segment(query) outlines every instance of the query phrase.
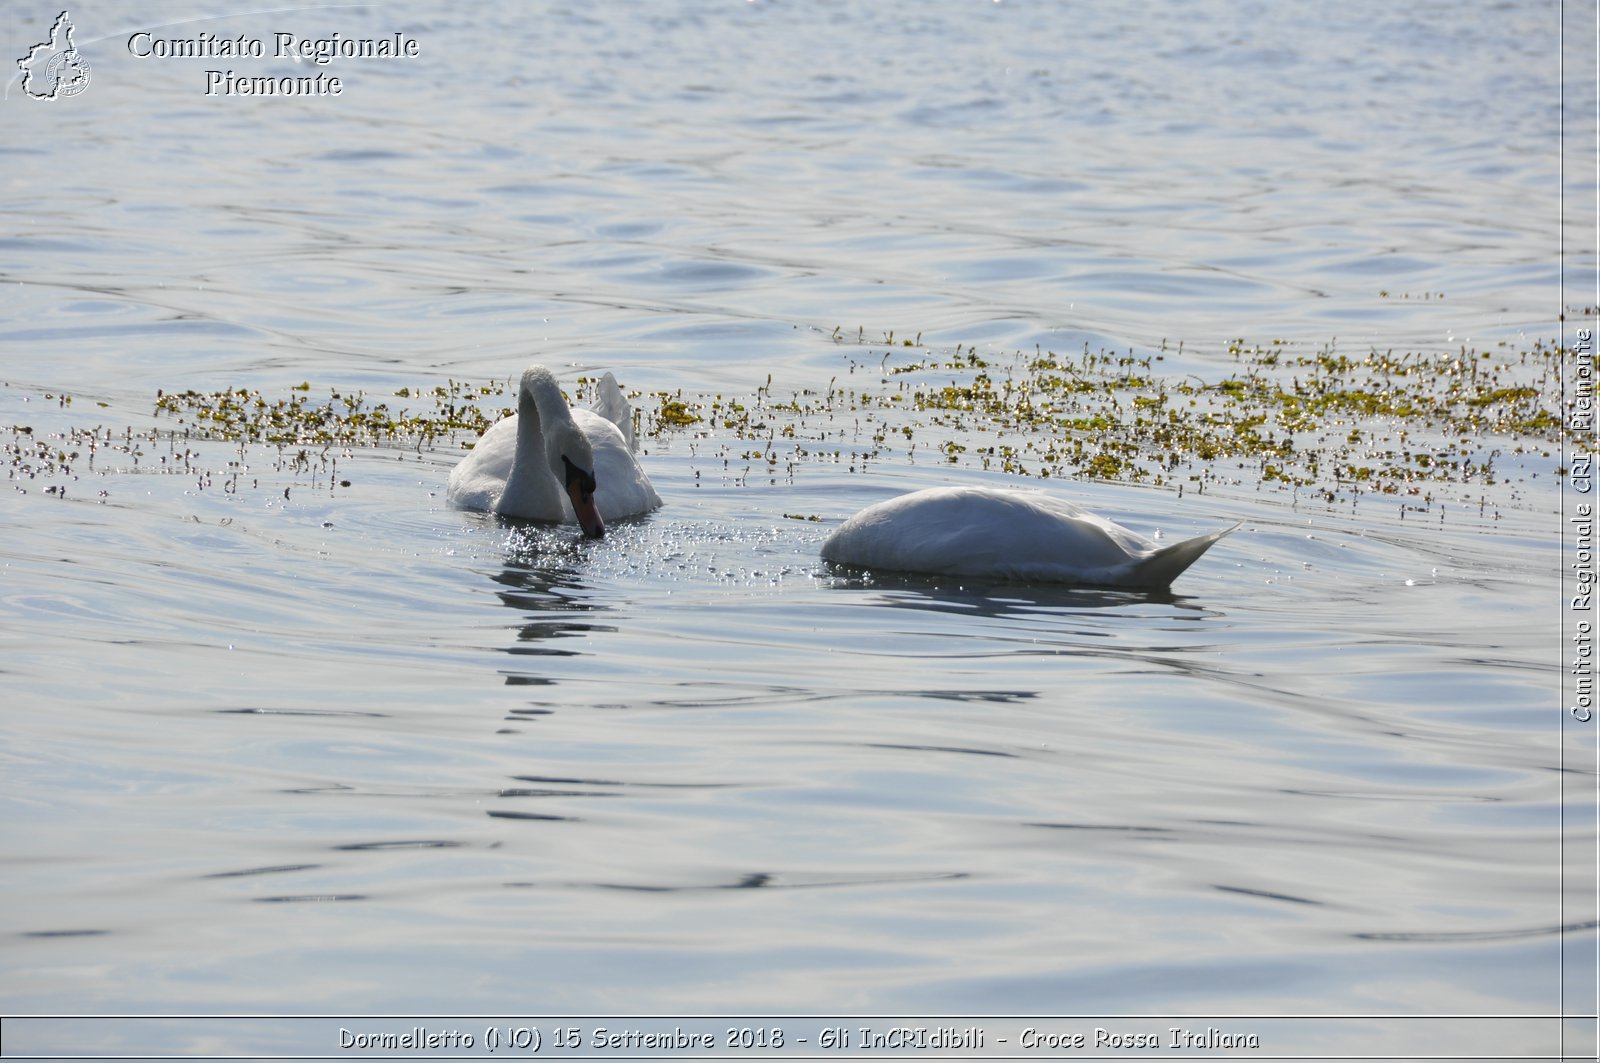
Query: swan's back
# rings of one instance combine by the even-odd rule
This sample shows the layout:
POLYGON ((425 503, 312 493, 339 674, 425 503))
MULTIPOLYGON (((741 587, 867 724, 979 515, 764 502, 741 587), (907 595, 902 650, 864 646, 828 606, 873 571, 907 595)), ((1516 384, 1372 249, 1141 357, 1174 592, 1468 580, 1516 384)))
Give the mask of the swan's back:
POLYGON ((845 522, 823 545, 823 559, 865 568, 1004 579, 1157 589, 1166 587, 1226 531, 1162 547, 1106 519, 1045 493, 948 486, 916 492, 868 507, 845 522))

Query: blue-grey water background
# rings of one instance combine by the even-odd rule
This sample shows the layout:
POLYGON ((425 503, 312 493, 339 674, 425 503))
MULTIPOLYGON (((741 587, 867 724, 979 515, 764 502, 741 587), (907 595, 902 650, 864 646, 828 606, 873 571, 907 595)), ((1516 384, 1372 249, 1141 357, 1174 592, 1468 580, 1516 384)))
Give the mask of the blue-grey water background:
MULTIPOLYGON (((892 447, 870 463, 809 461, 771 474, 743 442, 685 432, 646 439, 641 459, 667 506, 593 544, 449 510, 441 488, 460 444, 343 450, 309 471, 266 446, 150 441, 157 390, 395 391, 510 378, 536 356, 571 384, 609 369, 639 397, 813 393, 876 381, 910 336, 932 351, 1186 350, 1169 371, 1215 379, 1233 337, 1308 348, 1515 351, 1555 338, 1559 7, 1554 3, 675 3, 389 5, 251 15, 178 4, 81 4, 70 10, 93 83, 76 98, 4 101, 0 425, 50 439, 98 425, 107 446, 58 477, 8 483, 0 509, 1 1011, 22 1012, 1437 1014, 1547 1015, 1593 991, 1591 929, 1562 907, 1557 458, 1534 450, 1498 485, 1442 490, 1425 510, 1224 478, 1205 490, 1028 480, 1168 539, 1243 522, 1165 596, 840 577, 817 561, 828 528, 867 502, 935 483, 1021 481, 892 447), (164 36, 410 36, 420 56, 330 63, 133 57, 125 42, 139 28, 164 36), (251 76, 338 73, 342 95, 307 99, 206 96, 210 68, 251 76)), ((1403 1020, 1319 1031, 1334 1050, 1430 1050, 1403 1020)), ((57 9, 20 3, 6 19, 11 54, 47 35, 57 9)), ((1554 1025, 1516 1026, 1519 1048, 1553 1045, 1554 1025)))

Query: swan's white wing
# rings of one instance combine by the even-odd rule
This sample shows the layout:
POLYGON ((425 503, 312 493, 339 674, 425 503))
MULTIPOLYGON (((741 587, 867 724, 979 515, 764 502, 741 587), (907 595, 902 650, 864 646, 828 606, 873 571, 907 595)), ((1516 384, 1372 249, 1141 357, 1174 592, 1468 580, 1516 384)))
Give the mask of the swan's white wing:
POLYGON ((596 488, 595 501, 602 518, 608 520, 641 514, 659 507, 663 503, 635 458, 623 434, 611 420, 588 410, 574 409, 572 417, 587 437, 594 455, 596 488))
POLYGON ((459 508, 494 512, 516 457, 518 416, 512 414, 491 426, 476 442, 472 450, 450 471, 447 488, 447 498, 450 504, 459 508))
POLYGON ((600 382, 597 397, 591 409, 617 428, 629 452, 636 448, 632 409, 612 373, 607 371, 600 382))

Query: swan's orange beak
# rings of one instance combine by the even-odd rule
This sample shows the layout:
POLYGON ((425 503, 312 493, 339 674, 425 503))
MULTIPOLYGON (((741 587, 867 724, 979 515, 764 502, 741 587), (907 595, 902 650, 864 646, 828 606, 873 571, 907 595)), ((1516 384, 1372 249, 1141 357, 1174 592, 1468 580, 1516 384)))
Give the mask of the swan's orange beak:
POLYGON ((586 492, 582 483, 576 479, 568 484, 568 491, 576 516, 585 536, 592 538, 602 537, 605 532, 605 526, 596 506, 592 490, 586 492))

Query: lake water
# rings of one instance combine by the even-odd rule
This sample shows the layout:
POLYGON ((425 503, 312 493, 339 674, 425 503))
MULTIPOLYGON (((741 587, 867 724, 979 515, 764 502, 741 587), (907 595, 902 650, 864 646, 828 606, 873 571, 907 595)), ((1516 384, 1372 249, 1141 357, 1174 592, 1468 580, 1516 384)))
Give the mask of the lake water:
MULTIPOLYGON (((1080 1016, 1063 1029, 1221 1028, 1262 1039, 1243 1055, 1594 1054, 1594 972, 1593 732, 1564 726, 1560 448, 1509 432, 1428 444, 1499 455, 1498 477, 1432 481, 1420 496, 1264 480, 1256 460, 1187 460, 1163 482, 1009 474, 977 458, 995 432, 860 398, 974 352, 998 366, 1038 352, 1128 351, 1166 379, 1214 384, 1239 370, 1231 344, 1472 356, 1523 373, 1536 344, 1560 343, 1557 4, 792 4, 684 2, 585 6, 387 4, 249 15, 155 3, 73 5, 70 15, 93 81, 72 98, 4 101, 0 423, 11 471, 0 512, 1 1009, 5 1014, 527 1016, 784 1016, 1080 1016), (537 358, 570 388, 612 370, 650 421, 665 392, 699 409, 736 400, 772 438, 712 421, 646 432, 640 459, 667 505, 597 541, 450 510, 442 486, 467 437, 319 450, 210 438, 154 408, 159 393, 249 388, 270 400, 357 394, 398 406, 447 382, 505 382, 537 358), (835 572, 817 559, 827 531, 868 502, 945 482, 1038 486, 1166 540, 1242 524, 1163 595, 835 572), (418 41, 411 58, 273 59, 278 33, 418 41), (137 56, 128 46, 136 33, 261 39, 263 58, 137 56), (211 68, 248 78, 337 74, 337 97, 206 95, 211 68)), ((7 1052, 335 1052, 327 1031, 127 1022, 7 1026, 7 1052)), ((20 5, 8 23, 10 55, 49 38, 55 7, 20 5)), ((1026 1022, 974 1017, 1003 1052, 1026 1022)), ((1592 42, 1595 13, 1567 4, 1568 35, 1592 42)), ((1581 100, 1566 114, 1569 136, 1594 137, 1581 100)), ((1572 266, 1593 268, 1578 218, 1572 266)))

